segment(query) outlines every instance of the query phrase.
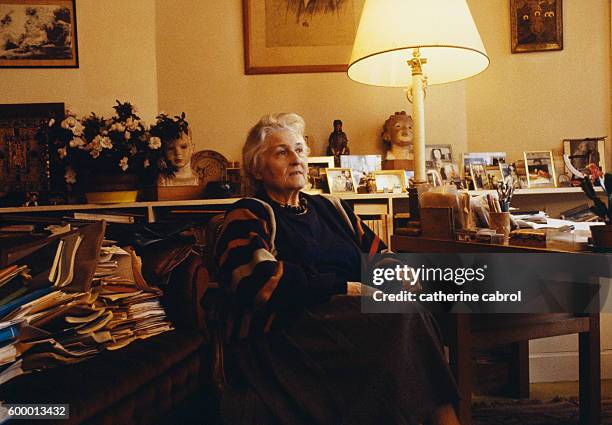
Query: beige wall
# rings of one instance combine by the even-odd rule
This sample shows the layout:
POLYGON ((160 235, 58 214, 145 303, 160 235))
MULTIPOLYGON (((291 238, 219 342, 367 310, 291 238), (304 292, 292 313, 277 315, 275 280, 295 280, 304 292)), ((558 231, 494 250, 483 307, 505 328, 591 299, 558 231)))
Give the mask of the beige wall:
MULTIPOLYGON (((307 123, 307 133, 313 141, 313 155, 324 154, 333 119, 338 118, 344 120, 344 128, 349 138, 349 145, 353 153, 380 153, 382 149, 379 137, 383 122, 395 111, 411 109, 401 89, 370 87, 353 82, 343 73, 244 76, 241 0, 224 1, 157 0, 157 54, 160 109, 167 113, 185 112, 193 128, 197 149, 215 149, 233 161, 240 160, 240 150, 248 129, 265 113, 280 111, 293 111, 303 115, 307 123)), ((458 149, 465 150, 466 126, 464 83, 430 87, 426 102, 428 143, 453 143, 458 149)))
MULTIPOLYGON (((353 153, 381 152, 379 135, 383 121, 396 110, 411 110, 401 90, 365 86, 351 81, 342 73, 245 76, 243 70, 242 18, 241 1, 150 0, 108 1, 79 0, 77 7, 80 69, 0 69, 0 103, 14 103, 60 101, 81 115, 93 111, 110 115, 115 98, 134 101, 144 118, 150 121, 159 109, 171 114, 185 111, 193 127, 198 149, 215 149, 233 160, 240 160, 240 149, 247 130, 262 114, 275 111, 295 111, 305 116, 315 155, 324 154, 333 118, 343 119, 353 153)), ((562 138, 609 135, 611 119, 610 98, 610 3, 606 0, 564 1, 565 47, 563 51, 511 55, 510 51, 508 2, 504 0, 468 0, 491 59, 491 66, 483 73, 464 82, 430 87, 426 100, 427 143, 451 143, 456 154, 469 150, 505 149, 514 160, 526 149, 553 149, 560 152, 562 138)))
POLYGON ((77 5, 78 42, 80 67, 76 69, 0 69, 0 103, 55 102, 64 102, 66 107, 80 115, 94 111, 105 116, 110 115, 116 98, 122 101, 129 100, 137 106, 142 117, 148 120, 153 119, 157 111, 157 90, 155 52, 155 4, 153 0, 78 0, 77 5))
MULTIPOLYGON (((564 49, 560 51, 510 54, 510 31, 509 2, 505 0, 469 0, 470 6, 491 60, 490 68, 480 75, 466 81, 467 136, 469 149, 473 151, 506 150, 511 160, 519 159, 525 150, 552 150, 560 156, 563 138, 578 138, 610 135, 611 116, 610 103, 610 0, 572 0, 563 2, 564 38, 564 49)), ((608 166, 612 165, 612 145, 608 139, 608 166)))

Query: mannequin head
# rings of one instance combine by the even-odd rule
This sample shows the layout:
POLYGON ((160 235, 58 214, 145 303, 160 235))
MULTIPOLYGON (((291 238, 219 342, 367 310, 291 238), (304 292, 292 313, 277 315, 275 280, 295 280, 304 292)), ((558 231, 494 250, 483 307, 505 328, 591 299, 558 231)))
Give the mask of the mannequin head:
POLYGON ((191 158, 193 154, 195 145, 194 144, 191 136, 191 132, 189 130, 188 134, 181 133, 179 138, 170 141, 166 144, 165 157, 170 166, 176 169, 178 174, 184 167, 190 166, 191 158))

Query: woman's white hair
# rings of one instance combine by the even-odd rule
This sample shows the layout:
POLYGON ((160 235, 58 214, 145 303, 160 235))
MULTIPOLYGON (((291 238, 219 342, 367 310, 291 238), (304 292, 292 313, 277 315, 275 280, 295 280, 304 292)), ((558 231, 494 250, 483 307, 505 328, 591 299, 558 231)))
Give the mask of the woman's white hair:
MULTIPOLYGON (((253 126, 249 132, 242 151, 244 176, 248 179, 248 192, 254 192, 258 187, 258 182, 254 175, 261 170, 261 154, 265 149, 265 140, 268 135, 274 132, 282 130, 287 130, 304 139, 305 122, 301 116, 295 113, 276 113, 263 116, 255 126, 253 126)), ((310 150, 305 144, 307 156, 310 150)))

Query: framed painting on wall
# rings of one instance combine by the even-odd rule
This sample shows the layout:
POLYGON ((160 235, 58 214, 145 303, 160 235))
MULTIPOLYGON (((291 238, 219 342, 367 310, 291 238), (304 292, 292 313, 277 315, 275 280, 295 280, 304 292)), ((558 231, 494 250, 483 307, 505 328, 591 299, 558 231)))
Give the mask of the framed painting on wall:
POLYGON ((512 53, 520 53, 553 50, 563 50, 562 0, 510 0, 511 30, 511 49, 512 53))
POLYGON ((78 68, 78 56, 75 0, 0 0, 0 67, 11 68, 53 68, 57 67, 78 68))
POLYGON ((346 72, 364 0, 336 0, 332 2, 324 0, 243 0, 243 22, 245 74, 263 74, 325 72, 346 72))

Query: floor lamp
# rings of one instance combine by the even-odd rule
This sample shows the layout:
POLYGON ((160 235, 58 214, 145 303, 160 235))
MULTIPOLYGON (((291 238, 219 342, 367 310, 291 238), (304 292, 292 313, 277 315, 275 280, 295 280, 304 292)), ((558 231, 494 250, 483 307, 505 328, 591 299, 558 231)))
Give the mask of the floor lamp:
POLYGON ((467 4, 465 0, 365 0, 348 70, 348 75, 352 80, 369 85, 392 87, 408 87, 407 96, 412 105, 412 115, 414 123, 414 150, 415 184, 427 182, 425 163, 425 117, 424 98, 427 85, 446 83, 464 79, 482 72, 489 65, 489 59, 467 4))

